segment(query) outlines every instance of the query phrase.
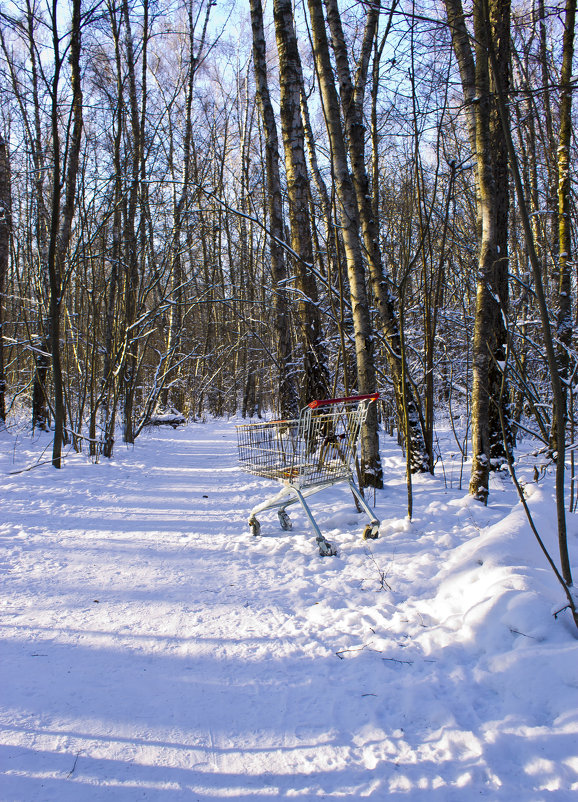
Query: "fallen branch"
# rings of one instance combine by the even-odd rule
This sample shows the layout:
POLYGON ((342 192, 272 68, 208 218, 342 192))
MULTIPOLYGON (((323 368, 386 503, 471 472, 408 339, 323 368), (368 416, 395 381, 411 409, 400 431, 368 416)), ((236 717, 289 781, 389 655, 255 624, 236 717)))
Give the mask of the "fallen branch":
POLYGON ((386 580, 386 578, 388 571, 381 570, 378 564, 372 551, 366 545, 365 549, 370 558, 375 566, 380 578, 380 590, 387 590, 391 591, 391 587, 386 580))
POLYGON ((73 765, 71 769, 67 775, 67 779, 71 777, 74 772, 81 752, 80 751, 76 754, 73 765))
POLYGON ((338 658, 342 660, 345 659, 342 655, 349 652, 358 652, 363 650, 369 647, 372 644, 366 644, 360 647, 349 649, 344 649, 339 651, 335 653, 338 658))
POLYGON ((413 661, 409 661, 401 660, 394 658, 383 658, 381 659, 385 662, 391 662, 403 665, 413 665, 413 661))

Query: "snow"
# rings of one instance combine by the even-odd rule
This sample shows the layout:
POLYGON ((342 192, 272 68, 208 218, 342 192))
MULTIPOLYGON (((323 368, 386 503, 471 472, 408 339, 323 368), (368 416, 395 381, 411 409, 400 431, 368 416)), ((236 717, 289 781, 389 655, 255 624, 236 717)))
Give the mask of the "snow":
MULTIPOLYGON (((394 440, 384 437, 382 457, 387 486, 374 499, 381 524, 380 540, 365 542, 359 537, 366 518, 355 511, 350 493, 342 484, 311 498, 311 507, 324 534, 340 549, 337 557, 321 558, 303 512, 294 507, 292 532, 280 530, 275 512, 262 518, 262 537, 252 538, 245 523, 250 509, 276 489, 271 482, 242 473, 237 466, 233 420, 146 430, 132 448, 117 445, 114 460, 91 464, 84 455, 69 454, 61 472, 47 464, 19 473, 47 456, 48 435, 33 440, 14 430, 0 433, 1 659, 0 800, 48 802, 319 799, 335 798, 447 802, 470 800, 575 800, 578 789, 578 639, 568 612, 553 616, 566 602, 530 532, 508 475, 493 476, 489 507, 476 503, 458 485, 459 465, 446 461, 439 476, 414 476, 414 520, 408 521, 403 458, 394 440)), ((555 549, 552 476, 528 486, 529 503, 544 539, 555 549)), ((570 546, 575 574, 577 518, 569 516, 570 546)))

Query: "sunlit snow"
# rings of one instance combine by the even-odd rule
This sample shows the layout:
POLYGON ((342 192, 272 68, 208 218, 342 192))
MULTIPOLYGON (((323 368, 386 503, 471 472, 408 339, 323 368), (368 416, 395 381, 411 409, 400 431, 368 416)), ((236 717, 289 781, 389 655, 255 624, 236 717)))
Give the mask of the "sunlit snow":
MULTIPOLYGON (((355 799, 468 802, 475 799, 571 802, 578 792, 578 639, 568 612, 552 615, 566 603, 532 536, 508 475, 494 475, 487 509, 467 496, 467 478, 459 488, 460 465, 447 460, 431 475, 414 477, 413 521, 408 521, 403 457, 394 439, 382 440, 386 488, 369 498, 382 522, 379 540, 365 542, 359 537, 366 519, 356 512, 350 492, 341 484, 310 499, 323 533, 340 549, 337 557, 321 558, 303 512, 295 507, 292 532, 281 531, 275 513, 263 515, 261 537, 252 538, 245 522, 250 509, 274 491, 274 483, 240 472, 236 463, 234 421, 148 431, 130 448, 117 444, 114 460, 93 465, 84 455, 69 454, 60 472, 47 465, 21 471, 46 458, 47 435, 34 440, 16 428, 0 433, 0 565, 2 722, 0 800, 51 802, 214 800, 355 799)), ((548 475, 527 495, 541 534, 556 553, 552 477, 548 475)), ((575 574, 577 517, 567 519, 575 574)))

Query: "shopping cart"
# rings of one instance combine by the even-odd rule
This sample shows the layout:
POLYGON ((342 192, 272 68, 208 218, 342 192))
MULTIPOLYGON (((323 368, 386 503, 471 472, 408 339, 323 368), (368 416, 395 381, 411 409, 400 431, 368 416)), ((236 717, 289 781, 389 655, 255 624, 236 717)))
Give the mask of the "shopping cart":
POLYGON ((256 515, 267 510, 277 509, 281 529, 291 530, 292 524, 286 509, 292 504, 300 502, 315 532, 320 554, 326 556, 337 554, 336 548, 322 535, 306 500, 310 496, 339 482, 347 481, 355 498, 370 520, 363 531, 363 538, 378 538, 380 522, 366 502, 354 481, 351 465, 356 456, 360 431, 365 422, 369 405, 379 397, 378 393, 369 395, 313 401, 302 410, 298 419, 237 425, 238 452, 240 466, 249 473, 266 478, 280 480, 283 484, 281 491, 252 509, 248 522, 253 535, 260 535, 260 525, 256 515))

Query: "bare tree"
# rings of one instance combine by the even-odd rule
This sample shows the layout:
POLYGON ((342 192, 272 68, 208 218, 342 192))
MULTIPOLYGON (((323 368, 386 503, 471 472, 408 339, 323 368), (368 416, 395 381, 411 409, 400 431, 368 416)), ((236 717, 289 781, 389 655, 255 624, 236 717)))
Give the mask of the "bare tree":
MULTIPOLYGON (((565 432, 566 425, 563 383, 557 358, 540 264, 537 255, 520 172, 509 125, 507 106, 507 93, 501 82, 498 61, 498 51, 491 38, 487 38, 487 54, 496 78, 496 101, 509 161, 511 166, 525 239, 534 280, 536 298, 541 320, 541 333, 543 338, 553 398, 556 431, 560 433, 565 432)), ((558 451, 556 455, 556 500, 558 539, 562 580, 568 588, 573 584, 568 548, 565 503, 565 455, 566 451, 565 436, 558 438, 558 451)), ((482 0, 480 22, 485 25, 488 35, 492 27, 491 6, 487 0, 482 0)), ((502 414, 502 436, 505 441, 509 467, 512 468, 511 455, 507 446, 507 438, 502 414)), ((575 605, 571 604, 572 611, 576 620, 575 605)))
POLYGON ((171 301, 169 316, 165 371, 169 375, 170 393, 168 388, 163 392, 164 404, 168 405, 170 400, 176 409, 182 411, 185 405, 182 353, 182 339, 184 332, 184 316, 186 307, 185 292, 185 273, 182 262, 183 250, 183 231, 186 226, 188 209, 192 192, 191 182, 193 177, 192 153, 194 88, 197 72, 205 55, 207 32, 213 3, 208 2, 201 17, 201 9, 194 9, 192 0, 187 1, 187 45, 186 62, 187 68, 184 107, 184 121, 181 184, 175 193, 171 245, 171 301), (201 20, 201 32, 197 33, 198 20, 201 20))
POLYGON ((52 189, 48 251, 48 270, 50 289, 49 311, 53 390, 54 396, 54 433, 52 463, 55 468, 61 468, 62 448, 65 437, 65 413, 63 375, 61 357, 61 328, 66 265, 65 261, 71 238, 73 217, 75 212, 76 191, 82 131, 82 96, 80 62, 81 40, 81 0, 73 0, 70 34, 70 82, 72 95, 67 133, 66 162, 63 163, 61 138, 60 82, 64 59, 61 49, 61 38, 58 28, 58 0, 53 0, 51 14, 54 69, 51 84, 52 189))
POLYGON ((30 338, 34 363, 34 371, 32 383, 32 427, 44 430, 48 429, 50 413, 48 403, 48 376, 50 365, 49 322, 46 308, 49 294, 48 251, 49 214, 46 203, 45 192, 47 166, 41 118, 42 108, 40 83, 38 30, 41 26, 36 3, 27 0, 22 24, 12 20, 14 30, 20 31, 25 43, 25 48, 29 62, 29 86, 25 85, 21 72, 8 48, 3 28, 0 25, 0 40, 4 57, 9 71, 12 90, 20 112, 24 133, 33 168, 31 207, 35 210, 34 219, 30 221, 34 233, 35 247, 31 245, 30 262, 35 261, 38 269, 39 301, 30 338), (27 98, 32 101, 32 112, 28 107, 27 98))
MULTIPOLYGON (((308 0, 316 65, 329 139, 335 185, 338 201, 349 282, 355 341, 358 383, 359 392, 366 394, 375 391, 376 381, 372 331, 361 242, 359 218, 355 192, 348 165, 344 131, 341 123, 337 90, 335 86, 323 13, 320 0, 308 0)), ((376 416, 374 409, 372 417, 367 421, 362 440, 362 460, 361 473, 362 483, 366 486, 383 487, 383 477, 380 458, 376 416)))
POLYGON ((6 405, 5 401, 6 387, 6 378, 4 364, 4 344, 3 337, 4 333, 3 326, 5 300, 4 295, 9 262, 10 239, 11 233, 11 189, 10 166, 7 145, 0 132, 0 425, 6 421, 6 405))
POLYGON ((283 207, 280 176, 277 128, 268 85, 265 41, 261 0, 251 0, 251 15, 253 35, 253 62, 260 110, 265 132, 265 163, 270 233, 269 244, 273 285, 274 313, 274 322, 279 379, 279 407, 282 417, 295 417, 298 411, 298 398, 294 381, 289 316, 289 306, 286 285, 287 276, 285 254, 283 246, 284 236, 283 207))
POLYGON ((305 378, 303 401, 325 397, 330 393, 322 324, 318 306, 318 291, 312 268, 314 255, 309 211, 310 189, 306 163, 304 134, 300 106, 302 87, 302 73, 291 0, 274 0, 273 9, 279 59, 281 102, 280 114, 284 148, 291 233, 291 246, 297 257, 292 262, 296 275, 299 294, 298 309, 301 333, 305 378))
MULTIPOLYGON (((474 1, 474 27, 475 57, 471 47, 461 0, 445 0, 454 48, 460 71, 466 105, 473 104, 474 113, 467 112, 468 128, 471 145, 475 136, 478 214, 481 226, 480 231, 477 294, 473 344, 472 461, 470 494, 487 504, 490 470, 505 459, 499 405, 506 406, 508 394, 504 387, 502 370, 506 363, 505 353, 507 334, 505 320, 508 310, 508 211, 509 207, 508 164, 505 140, 495 99, 497 80, 507 93, 509 88, 510 16, 509 0, 490 0, 489 8, 490 28, 486 23, 481 0, 474 1), (490 36, 498 51, 496 63, 500 73, 496 76, 490 66, 489 51, 490 36)), ((507 408, 503 410, 509 448, 512 442, 507 408)))
MULTIPOLYGON (((124 284, 125 343, 123 364, 124 424, 124 441, 130 443, 134 442, 134 409, 135 391, 138 378, 137 372, 138 360, 138 340, 135 328, 138 310, 139 274, 139 256, 137 230, 137 221, 141 166, 144 149, 143 135, 144 105, 146 101, 146 86, 141 87, 142 116, 138 96, 135 52, 128 0, 123 0, 121 11, 124 28, 124 44, 126 59, 128 90, 128 110, 130 138, 130 185, 124 225, 124 263, 125 267, 124 284)), ((148 32, 148 18, 145 22, 145 39, 143 53, 146 53, 146 39, 148 32)), ((144 2, 145 14, 148 14, 148 2, 144 2)))
POLYGON ((413 471, 433 471, 433 454, 428 454, 423 428, 423 418, 411 382, 403 363, 399 325, 389 280, 386 274, 381 253, 378 221, 375 217, 369 182, 365 152, 365 126, 363 116, 363 107, 368 74, 368 68, 376 32, 381 3, 375 2, 368 8, 359 63, 354 83, 351 73, 350 61, 338 6, 335 0, 326 0, 327 15, 339 82, 341 102, 361 229, 374 298, 383 332, 387 342, 387 356, 393 382, 400 431, 406 433, 406 445, 413 471))
MULTIPOLYGON (((567 0, 565 11, 562 58, 560 77, 560 119, 558 155, 558 279, 557 298, 558 302, 557 329, 558 355, 565 408, 562 414, 566 420, 570 357, 573 332, 572 309, 572 243, 570 151, 572 132, 572 84, 576 7, 576 0, 567 0)), ((554 450, 558 451, 559 439, 565 437, 565 430, 559 433, 554 429, 554 450)))

